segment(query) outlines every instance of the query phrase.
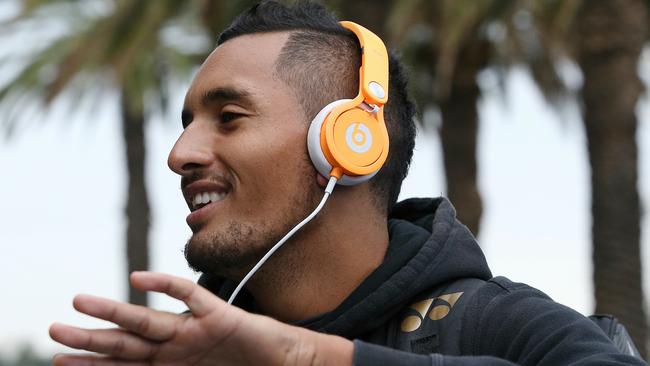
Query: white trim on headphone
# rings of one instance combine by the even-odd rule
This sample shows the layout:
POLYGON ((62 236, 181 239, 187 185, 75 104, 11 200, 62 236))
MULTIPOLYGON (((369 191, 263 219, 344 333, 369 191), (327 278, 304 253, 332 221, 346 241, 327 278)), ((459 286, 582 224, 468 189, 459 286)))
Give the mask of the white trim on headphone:
MULTIPOLYGON (((332 169, 331 165, 327 160, 322 150, 320 143, 320 135, 323 122, 329 113, 336 107, 344 103, 352 101, 351 99, 342 99, 331 102, 327 105, 315 116, 310 125, 307 136, 308 150, 311 160, 319 173, 327 179, 332 169)), ((338 184, 349 186, 358 184, 366 181, 372 178, 377 172, 377 171, 370 174, 361 176, 351 176, 343 175, 337 183, 338 184)))

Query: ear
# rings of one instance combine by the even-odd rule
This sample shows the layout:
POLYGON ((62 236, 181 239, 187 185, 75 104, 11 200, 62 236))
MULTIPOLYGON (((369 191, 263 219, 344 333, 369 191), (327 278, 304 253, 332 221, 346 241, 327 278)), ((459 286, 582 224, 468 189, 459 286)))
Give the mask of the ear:
POLYGON ((316 173, 316 177, 317 183, 321 188, 325 188, 327 186, 328 180, 320 174, 317 171, 316 173))

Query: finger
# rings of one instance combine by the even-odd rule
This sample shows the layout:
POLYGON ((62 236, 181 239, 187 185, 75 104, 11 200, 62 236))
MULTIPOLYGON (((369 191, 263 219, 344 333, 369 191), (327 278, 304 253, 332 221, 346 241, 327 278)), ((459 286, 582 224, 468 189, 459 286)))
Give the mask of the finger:
POLYGON ((150 362, 135 361, 121 360, 113 358, 93 355, 70 355, 66 354, 64 355, 56 355, 53 360, 53 366, 151 366, 150 362))
POLYGON ((138 360, 149 359, 153 357, 159 346, 129 332, 119 329, 84 329, 55 323, 50 327, 49 332, 52 339, 64 345, 77 349, 99 353, 127 360, 138 360))
POLYGON ((187 305, 194 316, 201 317, 213 311, 219 306, 226 305, 223 301, 207 290, 195 283, 189 280, 161 273, 145 272, 133 272, 131 275, 131 283, 138 289, 144 291, 152 291, 164 293, 170 296, 182 301, 187 305))
POLYGON ((89 295, 79 295, 74 298, 73 304, 74 308, 83 313, 94 317, 112 322, 119 326, 152 340, 159 341, 169 340, 174 334, 178 323, 181 319, 179 315, 158 311, 141 306, 116 301, 89 295))

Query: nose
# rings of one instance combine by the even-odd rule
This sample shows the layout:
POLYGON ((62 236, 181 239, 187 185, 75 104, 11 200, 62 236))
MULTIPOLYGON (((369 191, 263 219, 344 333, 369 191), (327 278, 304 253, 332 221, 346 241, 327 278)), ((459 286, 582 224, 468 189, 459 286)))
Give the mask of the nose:
POLYGON ((206 167, 212 163, 214 159, 214 155, 211 146, 211 142, 207 131, 201 131, 199 123, 192 123, 185 129, 174 145, 168 157, 168 165, 171 170, 182 176, 189 176, 196 170, 206 167))

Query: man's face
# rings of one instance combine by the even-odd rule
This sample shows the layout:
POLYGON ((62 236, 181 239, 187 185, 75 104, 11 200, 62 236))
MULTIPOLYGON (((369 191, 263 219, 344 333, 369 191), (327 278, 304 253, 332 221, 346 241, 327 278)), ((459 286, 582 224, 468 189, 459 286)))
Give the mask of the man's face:
POLYGON ((287 37, 288 33, 269 33, 242 36, 229 40, 217 48, 202 65, 185 98, 183 117, 184 130, 170 153, 168 163, 171 169, 182 176, 181 183, 185 199, 191 211, 186 221, 194 233, 186 247, 186 257, 191 267, 198 271, 235 277, 244 273, 278 240, 316 206, 320 191, 315 180, 315 172, 306 152, 306 136, 308 124, 297 100, 291 89, 274 75, 274 63, 287 37))

